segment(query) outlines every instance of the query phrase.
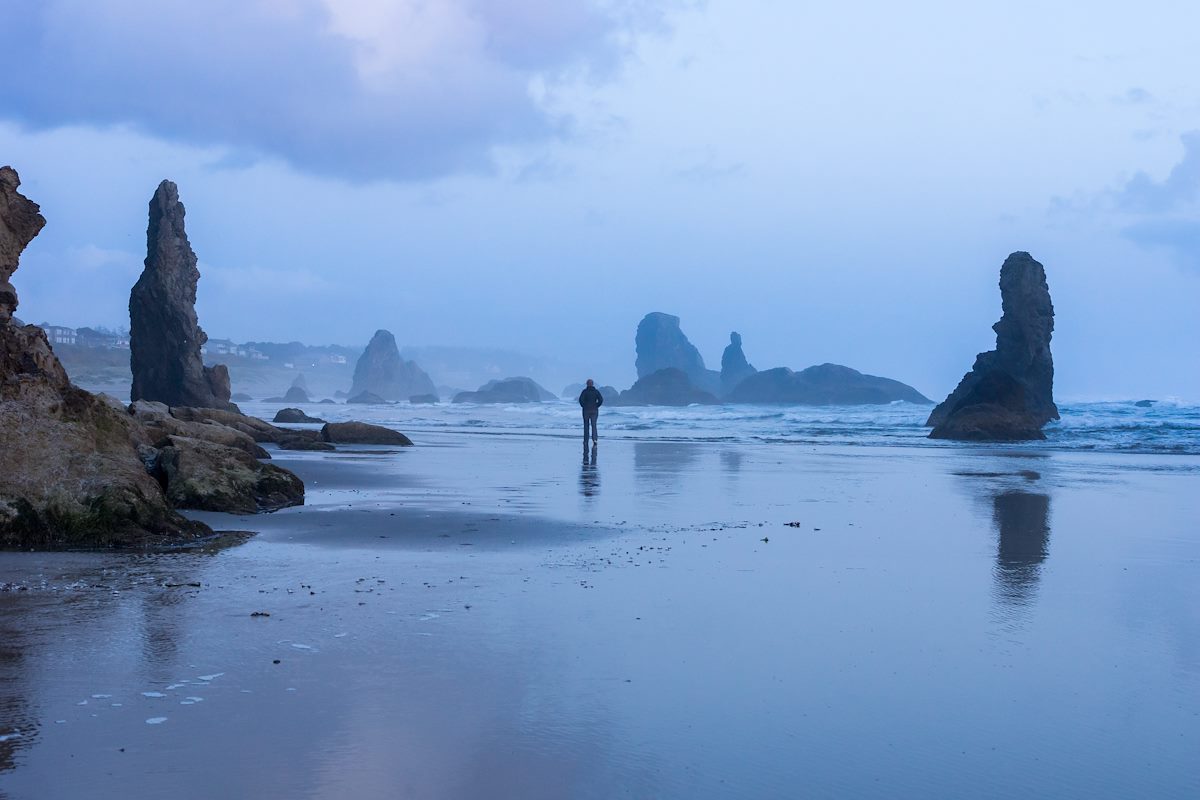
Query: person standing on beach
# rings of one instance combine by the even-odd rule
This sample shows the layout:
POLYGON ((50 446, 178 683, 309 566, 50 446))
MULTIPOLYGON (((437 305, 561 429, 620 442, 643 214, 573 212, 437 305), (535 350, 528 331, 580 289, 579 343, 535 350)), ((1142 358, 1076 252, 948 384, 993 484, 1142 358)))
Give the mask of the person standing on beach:
POLYGON ((584 428, 584 441, 585 447, 589 436, 589 426, 590 426, 592 444, 598 443, 597 424, 599 408, 605 402, 602 394, 595 388, 594 381, 590 378, 586 381, 586 386, 581 393, 578 401, 582 409, 584 428))

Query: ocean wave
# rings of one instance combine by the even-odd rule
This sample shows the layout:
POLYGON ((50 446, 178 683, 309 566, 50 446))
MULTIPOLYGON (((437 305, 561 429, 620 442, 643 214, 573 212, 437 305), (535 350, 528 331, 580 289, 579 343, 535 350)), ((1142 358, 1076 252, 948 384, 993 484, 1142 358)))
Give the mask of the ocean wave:
MULTIPOLYGON (((955 447, 955 443, 927 439, 929 406, 902 403, 877 406, 821 407, 773 406, 603 407, 600 419, 600 435, 642 441, 719 441, 799 445, 858 445, 928 447, 955 447)), ((1060 404, 1061 419, 1046 426, 1044 441, 998 445, 1013 449, 1076 450, 1200 455, 1200 405, 1162 402, 1148 407, 1135 405, 1135 401, 1108 401, 1060 404)), ((471 404, 351 406, 320 406, 320 414, 332 420, 356 419, 406 430, 457 431, 573 436, 579 433, 580 417, 578 406, 570 401, 492 406, 471 404)), ((270 419, 277 406, 247 403, 247 411, 270 419)))

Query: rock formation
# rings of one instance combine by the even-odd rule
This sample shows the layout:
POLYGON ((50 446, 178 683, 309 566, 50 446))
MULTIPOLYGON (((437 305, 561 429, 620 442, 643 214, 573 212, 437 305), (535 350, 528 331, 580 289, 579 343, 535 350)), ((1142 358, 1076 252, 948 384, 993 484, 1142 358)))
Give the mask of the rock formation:
POLYGON ((0 168, 0 456, 0 547, 38 548, 111 546, 194 539, 212 533, 206 526, 185 519, 170 507, 159 484, 148 473, 137 450, 150 444, 143 428, 107 400, 72 386, 40 327, 11 324, 18 297, 9 280, 16 270, 20 254, 46 223, 37 206, 17 191, 20 181, 15 171, 7 167, 0 168))
POLYGON ((531 403, 557 400, 555 396, 528 377, 513 377, 488 382, 473 392, 460 392, 453 397, 452 403, 531 403))
POLYGON ((283 402, 296 403, 311 403, 307 389, 307 384, 304 375, 301 373, 296 376, 291 385, 283 397, 283 402))
POLYGON ((696 387, 714 393, 720 391, 720 374, 706 369, 700 353, 681 330, 679 317, 659 312, 653 312, 645 316, 638 325, 635 340, 637 357, 635 364, 639 380, 667 367, 682 370, 696 387))
POLYGON ((34 239, 45 225, 45 219, 40 213, 39 206, 17 192, 20 182, 17 172, 8 166, 0 167, 0 325, 11 321, 18 303, 16 291, 10 281, 13 274, 17 270, 20 255, 28 244, 34 239))
POLYGON ((1059 416, 1053 397, 1053 365, 1050 347, 1054 314, 1043 266, 1026 252, 1014 252, 1002 264, 1000 278, 1002 317, 993 327, 996 334, 996 349, 978 355, 972 368, 948 397, 933 410, 926 424, 933 427, 930 438, 982 441, 1006 441, 1044 439, 1043 425, 1059 416))
POLYGON ((844 366, 829 363, 810 367, 799 372, 783 367, 758 372, 743 379, 727 397, 727 402, 738 403, 813 405, 848 405, 885 404, 898 401, 930 405, 930 400, 913 388, 896 380, 868 375, 844 366))
POLYGON ((412 446, 412 442, 407 436, 400 432, 381 426, 352 421, 341 423, 326 423, 320 433, 322 440, 329 443, 350 444, 370 444, 412 446))
POLYGON ((414 395, 409 398, 409 402, 414 405, 437 404, 440 399, 437 394, 422 394, 418 395, 414 395))
POLYGON ((302 410, 298 408, 284 408, 277 412, 273 420, 274 423, 294 423, 317 424, 324 424, 326 420, 309 416, 302 410))
POLYGON ((402 360, 394 336, 386 330, 377 330, 356 364, 350 398, 368 392, 385 400, 394 401, 402 400, 418 394, 437 394, 436 389, 431 379, 415 362, 402 360))
POLYGON ((730 332, 730 343, 725 349, 722 356, 720 377, 722 394, 727 395, 735 389, 741 381, 758 371, 747 361, 742 348, 742 338, 738 332, 730 332))
POLYGON ((197 258, 190 245, 184 227, 185 210, 174 183, 163 180, 150 202, 145 269, 130 294, 130 343, 132 375, 131 399, 159 401, 171 406, 207 407, 237 410, 230 402, 230 382, 227 368, 223 365, 205 367, 200 351, 208 338, 199 326, 195 310, 197 284, 200 276, 197 266, 197 258))
MULTIPOLYGON (((109 396, 92 394, 73 386, 40 327, 12 324, 17 295, 5 279, 9 301, 0 329, 0 522, 0 548, 72 548, 174 546, 201 541, 214 534, 206 525, 183 518, 174 508, 197 508, 241 512, 267 510, 303 502, 303 482, 286 470, 258 461, 268 455, 257 442, 276 441, 282 446, 294 436, 317 439, 317 432, 288 432, 227 410, 178 408, 141 400, 126 408, 109 396)), ((5 253, 5 276, 12 276, 20 252, 44 224, 35 205, 15 191, 20 184, 11 168, 0 169, 0 253, 5 253)))
POLYGON ((663 406, 685 406, 695 404, 715 404, 720 403, 716 396, 693 385, 688 375, 679 369, 670 367, 659 370, 637 380, 633 386, 611 401, 611 405, 632 406, 652 405, 663 406))

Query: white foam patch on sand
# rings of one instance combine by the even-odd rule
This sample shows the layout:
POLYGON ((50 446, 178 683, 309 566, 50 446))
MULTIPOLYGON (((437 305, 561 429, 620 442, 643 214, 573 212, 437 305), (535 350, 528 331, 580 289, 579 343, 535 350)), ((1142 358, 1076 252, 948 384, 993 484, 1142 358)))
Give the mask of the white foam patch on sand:
POLYGON ((198 679, 202 681, 211 681, 226 674, 223 672, 219 673, 214 673, 214 674, 198 676, 198 679))
POLYGON ((146 719, 146 724, 152 725, 156 725, 161 724, 167 721, 168 717, 154 717, 146 719))
POLYGON ((186 681, 179 683, 174 683, 166 687, 167 691, 186 687, 186 681))
POLYGON ((292 643, 291 646, 296 649, 303 650, 313 650, 314 648, 309 645, 298 643, 292 643))
POLYGON ((149 692, 141 692, 142 696, 149 698, 162 698, 167 696, 161 692, 151 691, 149 692))
POLYGON ((0 743, 8 741, 12 739, 20 738, 23 735, 19 732, 15 732, 13 733, 0 735, 0 743))
POLYGON ((94 694, 90 696, 93 699, 109 699, 113 696, 110 694, 94 694))

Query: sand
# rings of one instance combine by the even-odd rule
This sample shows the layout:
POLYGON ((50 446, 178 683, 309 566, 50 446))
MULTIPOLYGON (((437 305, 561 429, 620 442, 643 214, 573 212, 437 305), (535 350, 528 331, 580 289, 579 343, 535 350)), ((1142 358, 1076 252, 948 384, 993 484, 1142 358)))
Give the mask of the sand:
POLYGON ((217 526, 260 531, 244 545, 211 552, 152 555, 0 553, 0 795, 15 798, 96 797, 763 798, 822 797, 1190 797, 1200 791, 1200 581, 1200 458, 992 450, 828 447, 604 440, 591 464, 572 438, 424 433, 414 449, 275 454, 310 487, 307 506, 264 516, 195 515, 217 526))

